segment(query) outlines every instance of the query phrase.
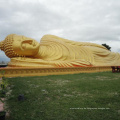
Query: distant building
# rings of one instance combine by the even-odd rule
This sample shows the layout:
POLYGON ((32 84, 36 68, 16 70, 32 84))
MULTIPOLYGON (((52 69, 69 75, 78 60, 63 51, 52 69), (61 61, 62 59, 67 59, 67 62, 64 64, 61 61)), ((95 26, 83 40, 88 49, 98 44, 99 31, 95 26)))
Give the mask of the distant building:
POLYGON ((0 63, 0 67, 6 67, 8 63, 9 62, 5 62, 3 61, 1 62, 0 63))

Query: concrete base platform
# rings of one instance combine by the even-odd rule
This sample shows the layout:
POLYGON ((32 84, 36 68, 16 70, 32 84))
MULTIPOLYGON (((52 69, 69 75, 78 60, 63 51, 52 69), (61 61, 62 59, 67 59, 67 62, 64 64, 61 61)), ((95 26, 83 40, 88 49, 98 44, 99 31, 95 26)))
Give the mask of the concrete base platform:
MULTIPOLYGON (((28 67, 30 68, 26 67, 10 67, 0 68, 0 71, 4 70, 5 72, 4 76, 7 77, 17 77, 32 76, 40 76, 53 75, 68 74, 83 73, 88 73, 97 72, 112 71, 111 66, 98 66, 94 67, 77 67, 61 68, 35 68, 31 67, 33 68, 28 67)), ((0 76, 1 77, 2 77, 1 73, 0 76)))

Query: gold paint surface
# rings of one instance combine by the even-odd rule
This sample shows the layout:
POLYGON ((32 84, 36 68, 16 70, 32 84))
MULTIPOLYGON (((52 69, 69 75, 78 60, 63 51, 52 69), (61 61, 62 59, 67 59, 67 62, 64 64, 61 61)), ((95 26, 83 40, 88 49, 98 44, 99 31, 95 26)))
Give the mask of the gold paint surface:
POLYGON ((43 68, 60 68, 79 67, 83 67, 102 66, 120 66, 120 54, 112 52, 106 49, 104 46, 92 43, 84 42, 77 42, 65 39, 52 35, 44 35, 41 39, 40 43, 33 39, 22 35, 10 34, 1 42, 0 43, 0 49, 5 52, 6 56, 7 56, 12 59, 10 61, 8 64, 8 66, 15 67, 24 67, 43 68))

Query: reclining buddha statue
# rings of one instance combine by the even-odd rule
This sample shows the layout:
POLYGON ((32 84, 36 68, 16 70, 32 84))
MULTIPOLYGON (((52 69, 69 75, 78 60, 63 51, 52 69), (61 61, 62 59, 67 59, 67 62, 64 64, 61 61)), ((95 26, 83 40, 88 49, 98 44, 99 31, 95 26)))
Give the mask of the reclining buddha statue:
POLYGON ((120 54, 112 52, 106 49, 104 46, 92 43, 86 42, 77 42, 65 39, 52 35, 44 35, 41 39, 40 43, 39 43, 35 40, 31 38, 20 35, 13 34, 9 34, 4 40, 0 42, 0 49, 5 52, 6 56, 7 56, 12 59, 10 61, 8 64, 9 66, 22 67, 78 67, 97 66, 119 66, 120 64, 120 54))

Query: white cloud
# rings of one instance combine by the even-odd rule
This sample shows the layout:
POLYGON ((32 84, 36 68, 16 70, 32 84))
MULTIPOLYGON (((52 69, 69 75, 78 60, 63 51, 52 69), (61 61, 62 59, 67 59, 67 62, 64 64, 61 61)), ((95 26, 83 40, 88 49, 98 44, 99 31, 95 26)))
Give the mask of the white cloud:
POLYGON ((3 61, 8 62, 9 60, 9 58, 5 56, 4 52, 1 51, 0 54, 0 62, 3 61))
MULTIPOLYGON (((118 44, 120 41, 120 1, 118 0, 18 0, 0 0, 0 27, 1 25, 0 34, 0 40, 2 40, 9 34, 14 33, 23 35, 34 38, 35 39, 39 41, 41 37, 45 34, 52 34, 69 39, 77 41, 87 41, 94 42, 98 41, 99 44, 105 43, 111 46, 112 46, 112 51, 120 51, 119 48, 118 44)), ((1 59, 2 55, 0 58, 1 59)))

